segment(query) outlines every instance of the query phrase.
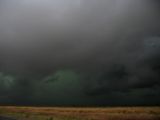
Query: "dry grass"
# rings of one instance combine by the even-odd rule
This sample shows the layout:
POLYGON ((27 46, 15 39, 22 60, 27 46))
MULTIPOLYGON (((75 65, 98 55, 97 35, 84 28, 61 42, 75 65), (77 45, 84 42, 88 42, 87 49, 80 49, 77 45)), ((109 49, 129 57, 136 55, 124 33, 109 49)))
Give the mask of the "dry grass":
MULTIPOLYGON (((18 114, 22 116, 28 120, 28 119, 30 120, 32 118, 29 116, 41 116, 42 119, 44 115, 45 117, 46 115, 48 120, 61 120, 57 118, 60 118, 66 120, 75 120, 79 119, 96 120, 160 120, 160 107, 117 107, 99 108, 74 108, 56 107, 16 107, 10 106, 6 107, 2 106, 0 108, 0 113, 1 115, 12 114, 18 114), (55 118, 57 119, 52 119, 55 118)), ((45 119, 46 120, 46 117, 43 118, 45 119)))

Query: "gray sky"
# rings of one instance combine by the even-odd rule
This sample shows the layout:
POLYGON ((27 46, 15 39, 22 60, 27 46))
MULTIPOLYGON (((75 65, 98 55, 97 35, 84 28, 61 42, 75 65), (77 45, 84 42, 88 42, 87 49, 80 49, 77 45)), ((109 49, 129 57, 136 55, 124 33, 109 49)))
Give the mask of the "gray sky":
POLYGON ((159 98, 160 88, 160 40, 160 4, 158 0, 72 0, 16 0, 12 1, 8 0, 0 0, 0 81, 1 85, 0 92, 0 103, 4 104, 51 105, 159 105, 160 97, 159 98))

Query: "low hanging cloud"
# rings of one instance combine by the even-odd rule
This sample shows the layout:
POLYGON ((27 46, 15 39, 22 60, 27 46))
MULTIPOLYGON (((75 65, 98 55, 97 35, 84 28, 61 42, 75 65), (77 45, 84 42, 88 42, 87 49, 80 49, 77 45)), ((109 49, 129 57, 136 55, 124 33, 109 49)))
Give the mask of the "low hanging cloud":
POLYGON ((127 105, 155 105, 159 104, 160 98, 158 93, 160 93, 160 61, 160 22, 159 4, 158 0, 98 0, 45 0, 16 0, 12 1, 6 0, 1 0, 0 3, 0 79, 1 86, 0 91, 0 102, 5 104, 48 105, 127 105))

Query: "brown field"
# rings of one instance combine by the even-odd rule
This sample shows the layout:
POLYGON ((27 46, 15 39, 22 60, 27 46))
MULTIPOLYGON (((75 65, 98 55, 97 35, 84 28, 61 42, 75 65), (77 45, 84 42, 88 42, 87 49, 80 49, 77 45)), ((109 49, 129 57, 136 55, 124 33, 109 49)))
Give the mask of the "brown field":
POLYGON ((160 107, 114 107, 96 108, 78 108, 70 107, 72 108, 62 107, 20 107, 6 106, 8 107, 1 106, 0 109, 0 116, 9 116, 18 120, 160 120, 160 107))

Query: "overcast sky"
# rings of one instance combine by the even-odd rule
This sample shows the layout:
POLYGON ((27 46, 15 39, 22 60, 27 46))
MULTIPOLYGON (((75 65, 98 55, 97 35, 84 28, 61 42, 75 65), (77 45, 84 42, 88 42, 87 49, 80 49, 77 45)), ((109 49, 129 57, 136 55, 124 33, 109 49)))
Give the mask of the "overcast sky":
POLYGON ((0 0, 0 104, 31 105, 79 105, 83 106, 95 105, 99 106, 122 105, 160 105, 160 19, 160 4, 159 0, 0 0))

